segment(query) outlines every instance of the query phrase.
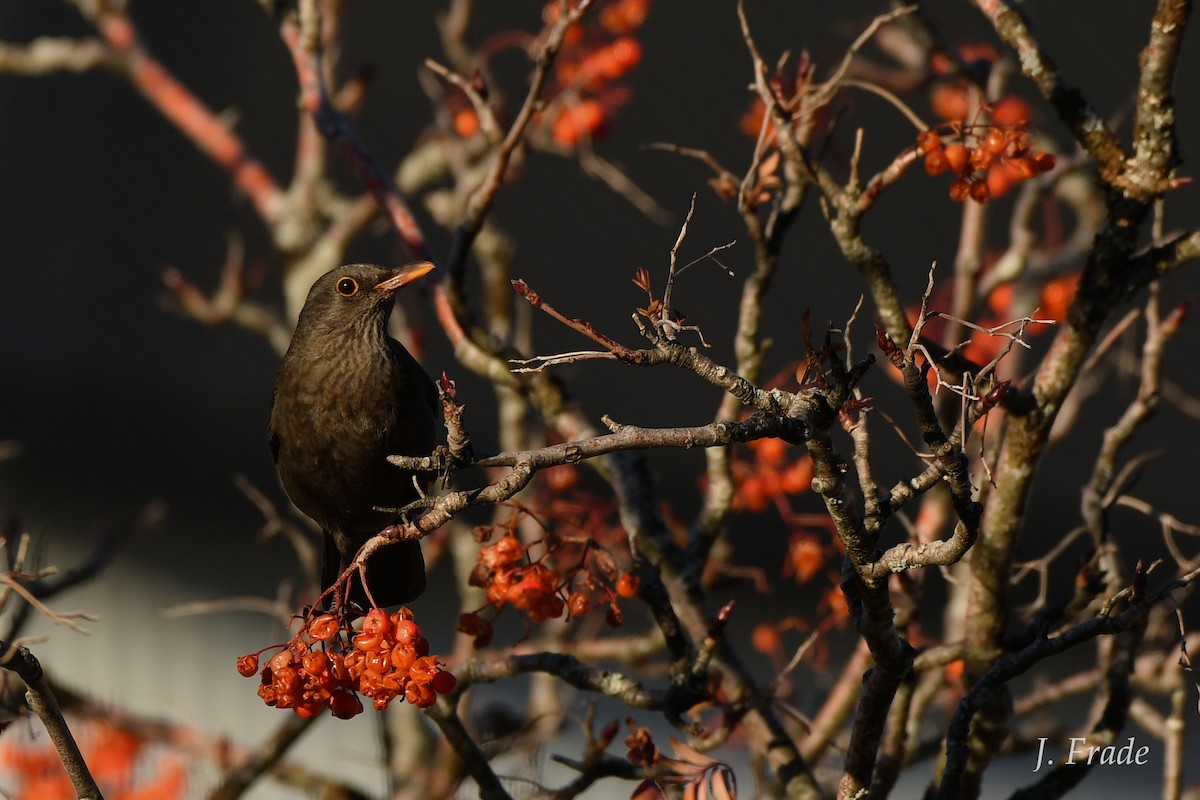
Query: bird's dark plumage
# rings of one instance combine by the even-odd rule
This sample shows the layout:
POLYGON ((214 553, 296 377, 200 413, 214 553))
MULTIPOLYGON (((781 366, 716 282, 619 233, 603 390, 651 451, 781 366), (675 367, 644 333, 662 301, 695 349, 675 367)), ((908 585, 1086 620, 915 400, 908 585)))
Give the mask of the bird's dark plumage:
MULTIPOLYGON (((367 264, 348 265, 326 273, 311 287, 291 342, 278 372, 269 429, 269 443, 283 486, 295 505, 320 525, 326 534, 322 589, 331 585, 366 540, 397 519, 393 515, 376 511, 375 507, 398 508, 418 498, 412 474, 390 465, 385 458, 390 454, 426 455, 435 447, 438 394, 429 377, 406 349, 386 334, 395 290, 433 268, 424 262, 395 270, 367 264)), ((372 597, 381 607, 411 601, 425 589, 425 570, 419 542, 412 539, 379 549, 366 563, 367 581, 372 597)), ((356 578, 350 597, 361 605, 369 604, 356 578)))

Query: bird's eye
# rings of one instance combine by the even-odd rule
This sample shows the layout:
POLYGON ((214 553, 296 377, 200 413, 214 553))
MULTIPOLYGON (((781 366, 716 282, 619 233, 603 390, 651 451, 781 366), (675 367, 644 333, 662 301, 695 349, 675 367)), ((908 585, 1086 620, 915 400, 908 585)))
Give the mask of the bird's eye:
POLYGON ((359 290, 359 285, 357 281, 350 277, 341 277, 336 284, 336 290, 338 294, 344 297, 353 297, 359 290))

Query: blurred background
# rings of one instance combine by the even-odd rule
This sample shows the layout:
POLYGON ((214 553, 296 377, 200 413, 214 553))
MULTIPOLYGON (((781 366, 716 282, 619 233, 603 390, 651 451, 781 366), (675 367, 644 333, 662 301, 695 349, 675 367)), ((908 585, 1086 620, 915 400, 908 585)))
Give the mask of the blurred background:
MULTIPOLYGON (((280 637, 267 618, 248 613, 172 618, 163 609, 183 602, 247 595, 271 598, 300 568, 286 542, 257 538, 264 518, 235 484, 236 475, 285 505, 264 441, 277 355, 265 340, 233 326, 206 327, 171 311, 161 275, 171 266, 211 291, 233 235, 271 271, 256 298, 281 307, 282 297, 267 235, 226 176, 116 75, 95 71, 33 78, 0 73, 0 441, 0 509, 39 541, 43 563, 70 566, 112 531, 120 534, 117 558, 101 576, 55 602, 99 614, 88 638, 40 624, 51 639, 35 649, 52 675, 117 706, 170 717, 249 745, 273 727, 280 712, 263 707, 233 668, 235 657, 280 637), (150 529, 136 523, 152 502, 167 510, 150 529)), ((655 141, 704 148, 737 174, 749 163, 753 142, 738 126, 750 105, 751 71, 732 2, 672 3, 659 0, 641 30, 643 60, 627 81, 629 96, 596 151, 619 166, 666 212, 658 222, 563 158, 534 152, 500 196, 495 217, 517 242, 517 273, 559 308, 632 345, 637 338, 628 316, 645 298, 628 280, 643 265, 662 282, 670 249, 694 192, 697 210, 681 256, 686 261, 740 236, 737 214, 706 185, 709 174, 698 163, 644 147, 655 141)), ((297 95, 295 73, 274 21, 252 0, 178 0, 130 4, 148 48, 209 106, 220 111, 277 179, 285 183, 292 169, 297 95)), ((355 127, 381 164, 394 165, 424 137, 431 105, 416 77, 423 58, 439 58, 434 3, 346 2, 342 68, 370 64, 374 77, 355 127)), ((1124 132, 1152 7, 1118 0, 1064 0, 1023 6, 1063 74, 1124 132)), ((816 328, 845 321, 865 287, 837 251, 813 205, 792 233, 763 326, 776 343, 763 374, 770 375, 801 353, 799 316, 810 308, 816 328)), ((698 424, 709 418, 720 397, 683 374, 587 361, 559 370, 587 416, 647 425, 698 424)), ((918 301, 931 262, 954 263, 958 208, 945 197, 945 185, 913 171, 884 196, 864 233, 891 261, 912 302, 918 301)), ((752 0, 749 17, 766 60, 806 48, 823 74, 883 5, 752 0)), ((1078 522, 1078 485, 1097 449, 1097 434, 1132 397, 1133 382, 1114 378, 1110 390, 1087 401, 1087 420, 1047 459, 1026 538, 1054 537, 1078 522)), ((1199 523, 1189 496, 1200 433, 1194 411, 1167 402, 1135 446, 1157 452, 1136 492, 1158 508, 1199 523)), ((829 158, 845 163, 854 126, 866 128, 864 172, 874 172, 912 143, 915 130, 881 100, 865 93, 847 96, 829 158)), ((740 282, 700 263, 677 286, 675 300, 727 362, 740 282)), ((404 299, 410 321, 425 329, 425 367, 458 378, 478 447, 495 449, 492 391, 457 365, 419 290, 404 299)), ((0 6, 0 41, 93 34, 74 7, 58 0, 5 0, 0 6)), ((331 745, 356 775, 370 759, 371 722, 364 717, 348 723, 325 720, 304 742, 313 758, 331 745)), ((686 519, 697 510, 700 454, 660 453, 651 457, 670 503, 686 519)), ((1200 73, 1190 64, 1200 35, 1191 30, 1177 94, 1185 175, 1200 143, 1200 73)), ((478 2, 477 41, 505 30, 537 31, 541 2, 478 2)), ((949 42, 995 41, 984 19, 967 4, 940 0, 924 4, 949 42)), ((419 612, 435 650, 449 650, 456 607, 444 586, 421 600, 419 612)), ((776 570, 786 549, 786 535, 768 525, 734 544, 739 560, 776 570)), ((1200 396, 1200 377, 1190 361, 1198 340, 1193 326, 1171 344, 1165 372, 1191 397, 1200 396)), ((377 224, 352 249, 353 260, 397 263, 391 229, 377 224)), ((583 343, 549 320, 536 319, 536 353, 575 349, 583 343)), ((1197 189, 1188 186, 1171 197, 1166 229, 1197 224, 1197 189)), ((1145 539, 1148 560, 1162 554, 1157 523, 1130 512, 1117 512, 1117 523, 1145 539)), ((493 64, 511 96, 519 93, 527 65, 520 51, 507 50, 493 64)), ((1013 86, 1035 106, 1035 126, 1069 151, 1070 143, 1026 82, 1013 86)), ((1193 264, 1165 281, 1164 306, 1194 294, 1199 283, 1193 264)), ((721 257, 737 273, 750 267, 753 249, 744 241, 721 257)), ((865 391, 894 397, 895 387, 877 369, 865 391)), ((423 217, 435 253, 443 253, 448 237, 423 217)), ((802 590, 784 585, 770 602, 802 602, 802 590)), ((1010 200, 998 201, 990 223, 1003 232, 1010 200)), ((1131 782, 1124 796, 1139 796, 1135 770, 1104 778, 1131 782)), ((864 321, 855 338, 860 353, 870 349, 873 335, 864 321)), ((730 594, 755 603, 753 587, 738 586, 730 594)), ((903 460, 882 474, 895 479, 911 468, 903 460)))

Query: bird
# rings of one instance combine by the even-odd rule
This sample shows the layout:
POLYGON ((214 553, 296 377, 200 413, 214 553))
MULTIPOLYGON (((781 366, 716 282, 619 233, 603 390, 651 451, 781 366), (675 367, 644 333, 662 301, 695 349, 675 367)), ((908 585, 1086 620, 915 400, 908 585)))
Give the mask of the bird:
MULTIPOLYGON (((301 311, 289 345, 277 372, 267 441, 284 490, 294 505, 323 529, 322 595, 349 565, 364 542, 400 519, 395 510, 421 497, 412 473, 387 463, 387 455, 429 455, 436 444, 438 395, 434 383, 406 348, 386 333, 396 291, 431 271, 435 265, 424 260, 395 269, 369 264, 351 264, 328 271, 313 284, 301 311)), ((357 575, 352 579, 348 598, 365 609, 372 599, 380 608, 410 602, 423 592, 427 583, 420 541, 411 538, 378 549, 365 563, 368 597, 357 575)))

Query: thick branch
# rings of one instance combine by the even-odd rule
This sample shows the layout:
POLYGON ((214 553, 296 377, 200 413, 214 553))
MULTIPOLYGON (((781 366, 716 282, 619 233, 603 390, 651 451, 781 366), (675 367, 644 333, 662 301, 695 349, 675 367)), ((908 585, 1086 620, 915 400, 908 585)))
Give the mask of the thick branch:
POLYGON ((38 661, 28 649, 0 642, 0 666, 17 674, 27 687, 27 700, 30 707, 43 723, 80 800, 102 800, 102 795, 87 766, 38 661))
POLYGON ((1200 574, 1198 569, 1190 572, 1115 616, 1102 616, 1079 624, 1056 637, 1040 639, 1020 651, 1000 658, 976 681, 969 692, 959 702, 952 717, 946 741, 946 765, 936 797, 940 800, 957 800, 968 756, 967 738, 975 714, 992 696, 1009 682, 1048 657, 1059 654, 1099 636, 1116 634, 1142 624, 1151 608, 1156 604, 1168 598, 1173 591, 1187 585, 1200 574))

